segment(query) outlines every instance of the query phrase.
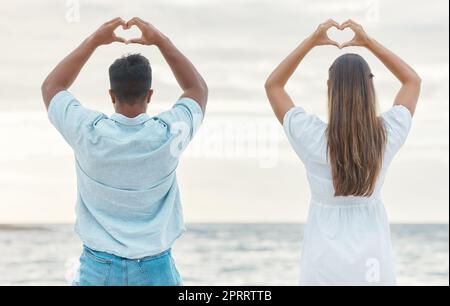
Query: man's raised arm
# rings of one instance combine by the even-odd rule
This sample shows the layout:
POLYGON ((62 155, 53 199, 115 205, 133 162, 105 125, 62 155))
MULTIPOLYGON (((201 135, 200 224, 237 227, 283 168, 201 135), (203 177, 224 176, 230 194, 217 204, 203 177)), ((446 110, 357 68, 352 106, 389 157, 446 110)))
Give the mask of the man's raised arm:
POLYGON ((120 18, 116 18, 104 24, 93 34, 85 40, 71 53, 60 62, 46 78, 41 87, 43 99, 47 109, 53 97, 59 92, 67 89, 72 85, 82 68, 93 53, 97 47, 115 42, 119 42, 126 43, 125 39, 118 37, 114 34, 115 29, 120 26, 126 27, 126 22, 120 18))
POLYGON ((183 93, 182 97, 187 97, 196 101, 200 106, 204 114, 205 111, 208 97, 208 89, 206 83, 202 77, 191 62, 176 48, 172 42, 151 24, 139 18, 136 17, 127 22, 127 29, 134 25, 135 25, 142 31, 142 38, 132 39, 127 42, 148 45, 153 45, 157 46, 167 62, 184 93, 183 93))

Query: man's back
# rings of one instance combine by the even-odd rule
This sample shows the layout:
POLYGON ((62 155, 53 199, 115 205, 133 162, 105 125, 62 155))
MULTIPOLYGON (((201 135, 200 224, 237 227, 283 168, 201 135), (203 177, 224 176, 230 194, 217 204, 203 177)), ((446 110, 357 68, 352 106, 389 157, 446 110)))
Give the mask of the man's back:
POLYGON ((151 24, 135 16, 129 22, 119 18, 106 22, 61 61, 46 78, 41 87, 42 95, 51 122, 73 149, 76 161, 77 183, 77 217, 76 230, 84 244, 78 276, 73 285, 181 285, 182 281, 170 252, 174 242, 185 230, 183 220, 180 196, 175 173, 180 155, 192 138, 202 121, 208 98, 208 88, 203 78, 187 57, 183 55, 169 39, 151 24), (171 69, 182 92, 181 97, 172 109, 152 118, 146 114, 153 95, 151 66, 149 60, 140 54, 130 54, 115 60, 109 68, 110 89, 109 94, 116 113, 110 118, 104 114, 84 108, 78 100, 67 91, 76 79, 82 68, 97 48, 114 42, 121 43, 125 46, 131 43, 157 47, 171 69), (124 30, 136 26, 142 31, 142 37, 128 40, 117 36, 114 31, 121 26, 124 30))
POLYGON ((191 99, 184 98, 177 102, 171 110, 152 117, 145 114, 132 118, 116 113, 109 118, 105 115, 85 108, 68 91, 62 91, 53 98, 49 110, 49 117, 51 121, 71 146, 75 153, 78 191, 76 229, 84 244, 90 248, 130 259, 154 255, 169 249, 174 241, 181 235, 184 230, 180 197, 175 172, 180 154, 192 138, 202 119, 202 111, 199 105, 191 99))

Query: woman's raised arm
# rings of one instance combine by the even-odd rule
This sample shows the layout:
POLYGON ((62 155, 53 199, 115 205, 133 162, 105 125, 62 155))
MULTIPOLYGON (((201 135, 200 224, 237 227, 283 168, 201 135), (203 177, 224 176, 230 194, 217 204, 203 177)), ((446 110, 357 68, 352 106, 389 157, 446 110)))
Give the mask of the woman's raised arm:
POLYGON ((355 36, 353 40, 342 45, 341 48, 352 46, 358 46, 365 47, 369 50, 394 74, 397 79, 401 82, 402 86, 397 95, 394 102, 394 105, 403 105, 414 115, 421 89, 421 79, 414 69, 409 66, 406 62, 375 40, 369 37, 365 32, 362 26, 351 20, 350 20, 342 24, 341 29, 350 28, 355 32, 355 36))
POLYGON ((273 110, 280 123, 283 124, 284 116, 294 105, 293 101, 285 89, 286 84, 293 74, 303 59, 314 47, 322 45, 331 45, 339 47, 339 44, 328 37, 327 32, 331 27, 339 28, 339 24, 335 21, 331 19, 320 25, 314 33, 306 39, 285 59, 281 63, 272 73, 267 80, 265 84, 265 89, 273 110))

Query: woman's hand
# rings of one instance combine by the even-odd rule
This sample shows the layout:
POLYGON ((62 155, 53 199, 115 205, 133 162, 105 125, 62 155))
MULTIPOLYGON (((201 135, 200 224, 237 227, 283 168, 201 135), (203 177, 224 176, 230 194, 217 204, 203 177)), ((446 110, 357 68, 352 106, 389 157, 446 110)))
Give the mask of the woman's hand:
POLYGON ((285 89, 286 84, 293 74, 305 56, 316 46, 331 45, 339 47, 339 44, 329 38, 327 33, 330 28, 334 27, 339 28, 339 24, 331 19, 319 25, 319 26, 314 33, 306 39, 290 54, 281 62, 268 78, 265 84, 265 87, 268 98, 275 114, 281 124, 283 124, 285 114, 294 106, 294 102, 285 89))
POLYGON ((334 27, 338 29, 340 29, 340 25, 335 21, 332 19, 330 19, 325 22, 319 25, 315 32, 309 37, 314 46, 332 45, 337 47, 341 47, 340 46, 337 42, 330 39, 327 33, 330 28, 334 27))
POLYGON ((342 44, 339 47, 340 49, 353 46, 362 47, 368 47, 370 43, 371 40, 361 25, 352 20, 348 20, 338 27, 341 31, 347 28, 350 28, 355 34, 354 38, 350 41, 342 44))

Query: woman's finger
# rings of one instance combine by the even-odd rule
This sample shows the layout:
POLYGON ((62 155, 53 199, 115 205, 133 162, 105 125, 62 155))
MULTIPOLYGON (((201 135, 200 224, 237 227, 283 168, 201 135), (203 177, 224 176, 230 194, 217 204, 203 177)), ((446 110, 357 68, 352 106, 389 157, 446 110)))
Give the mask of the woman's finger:
POLYGON ((355 46, 357 45, 355 40, 352 40, 350 41, 342 44, 338 47, 341 49, 348 47, 355 46))
POLYGON ((328 45, 332 45, 338 47, 338 48, 340 47, 339 43, 333 40, 329 39, 327 42, 328 45))
POLYGON ((339 23, 332 19, 330 19, 328 23, 329 28, 330 27, 334 27, 333 26, 337 28, 339 28, 340 24, 339 26, 339 23))

